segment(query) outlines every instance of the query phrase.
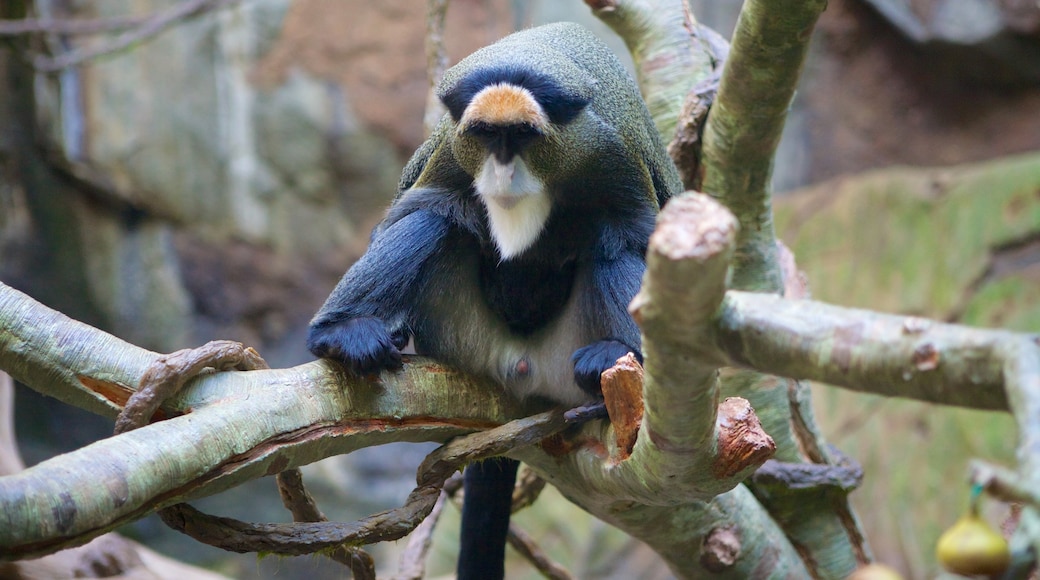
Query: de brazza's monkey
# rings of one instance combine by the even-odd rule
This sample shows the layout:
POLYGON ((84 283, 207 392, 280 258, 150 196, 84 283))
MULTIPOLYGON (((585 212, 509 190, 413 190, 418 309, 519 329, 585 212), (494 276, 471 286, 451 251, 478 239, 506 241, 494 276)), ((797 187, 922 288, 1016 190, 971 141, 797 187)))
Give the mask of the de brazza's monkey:
MULTIPOLYGON (((358 376, 401 367, 400 349, 412 338, 417 352, 468 372, 494 379, 517 398, 540 397, 571 407, 600 397, 599 375, 629 351, 640 357, 640 332, 626 308, 641 284, 646 247, 660 206, 682 189, 678 174, 666 154, 636 85, 610 50, 584 28, 567 22, 518 32, 467 57, 447 71, 437 93, 449 111, 405 168, 397 197, 361 259, 349 269, 311 323, 308 347, 317 356, 338 360, 358 376)), ((477 463, 466 468, 459 578, 502 578, 505 538, 517 462, 503 459, 477 463)))

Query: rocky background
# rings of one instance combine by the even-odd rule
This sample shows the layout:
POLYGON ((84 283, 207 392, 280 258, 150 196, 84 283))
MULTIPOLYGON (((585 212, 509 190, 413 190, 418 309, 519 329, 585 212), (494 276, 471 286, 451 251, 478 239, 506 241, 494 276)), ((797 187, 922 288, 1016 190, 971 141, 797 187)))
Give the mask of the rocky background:
MULTIPOLYGON (((364 250, 369 230, 393 195, 401 167, 422 139, 422 116, 427 93, 424 4, 413 0, 246 0, 190 20, 131 50, 58 73, 35 73, 13 43, 0 50, 0 279, 65 313, 148 348, 165 352, 223 337, 254 345, 273 366, 293 366, 310 358, 303 347, 305 325, 347 266, 364 250)), ((795 251, 818 300, 1022 330, 1040 331, 1040 5, 1026 0, 832 0, 823 16, 775 166, 779 234, 795 251)), ((933 539, 962 511, 965 459, 970 455, 1010 460, 1012 425, 1005 417, 839 393, 820 386, 817 413, 831 440, 865 465, 865 487, 853 495, 879 558, 915 577, 934 576, 933 539)), ((424 448, 402 446, 359 453, 309 469, 327 513, 338 519, 354 518, 402 501, 424 448)), ((524 516, 526 523, 581 577, 663 577, 668 573, 637 547, 558 500, 524 516)), ((622 44, 577 0, 453 0, 448 13, 446 44, 453 61, 519 27, 555 20, 581 20, 622 51, 622 44)), ((17 429, 29 463, 108 434, 111 424, 45 402, 25 389, 18 391, 17 429)), ((125 531, 181 558, 216 567, 233 576, 338 576, 339 570, 313 558, 261 560, 226 555, 167 534, 149 518, 125 531)), ((173 0, 27 1, 32 15, 87 19, 158 13, 176 4, 173 0)), ((285 520, 272 481, 260 481, 237 493, 208 499, 201 508, 245 519, 285 520)), ((728 37, 741 2, 735 0, 692 0, 697 18, 728 37)), ((55 53, 99 45, 105 35, 27 38, 30 48, 55 53)), ((439 540, 439 573, 450 571, 452 531, 439 540)))

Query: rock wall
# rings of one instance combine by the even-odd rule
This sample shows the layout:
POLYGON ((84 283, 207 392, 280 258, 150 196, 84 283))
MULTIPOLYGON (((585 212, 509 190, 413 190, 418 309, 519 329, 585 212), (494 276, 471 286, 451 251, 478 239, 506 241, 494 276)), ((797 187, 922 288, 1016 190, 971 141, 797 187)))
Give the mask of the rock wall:
MULTIPOLYGON (((427 90, 423 49, 424 13, 411 2, 320 2, 261 0, 243 3, 180 25, 138 47, 53 76, 13 70, 9 82, 21 86, 18 106, 36 122, 26 123, 9 155, 12 164, 38 169, 40 183, 16 183, 26 209, 20 214, 45 260, 30 267, 7 261, 0 275, 55 295, 56 303, 72 315, 86 316, 127 339, 157 350, 174 350, 218 335, 274 349, 275 361, 304 358, 300 329, 348 264, 363 251, 368 232, 393 194, 402 164, 421 139, 421 116, 427 90)), ((512 24, 507 2, 459 1, 451 14, 449 48, 458 57, 508 32, 512 24)), ((74 11, 61 11, 65 3, 40 0, 38 13, 59 18, 99 18, 156 13, 176 4, 165 0, 79 3, 74 11)), ((53 42, 68 49, 93 46, 105 37, 75 37, 53 42)), ((19 236, 13 224, 2 224, 7 238, 19 236)))

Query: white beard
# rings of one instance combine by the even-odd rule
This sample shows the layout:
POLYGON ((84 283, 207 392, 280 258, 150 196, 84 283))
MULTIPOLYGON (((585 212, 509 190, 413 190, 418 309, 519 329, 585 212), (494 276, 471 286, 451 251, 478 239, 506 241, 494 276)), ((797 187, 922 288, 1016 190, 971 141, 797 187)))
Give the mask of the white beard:
POLYGON ((491 232, 503 261, 517 256, 534 244, 543 229, 551 210, 551 201, 539 179, 530 173, 523 160, 518 157, 503 165, 490 155, 483 165, 474 182, 474 186, 486 209, 489 220, 491 232))

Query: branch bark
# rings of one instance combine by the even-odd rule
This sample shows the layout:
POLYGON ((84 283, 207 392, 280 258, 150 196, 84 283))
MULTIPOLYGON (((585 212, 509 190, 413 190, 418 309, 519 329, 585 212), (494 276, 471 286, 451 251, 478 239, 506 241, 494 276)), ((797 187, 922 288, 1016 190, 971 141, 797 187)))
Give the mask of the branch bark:
POLYGON ((434 131, 442 116, 446 113, 446 109, 436 94, 436 88, 440 83, 449 64, 449 60, 444 42, 445 21, 449 0, 427 0, 426 21, 425 49, 427 65, 427 78, 429 85, 424 112, 423 122, 425 135, 429 136, 434 131))

